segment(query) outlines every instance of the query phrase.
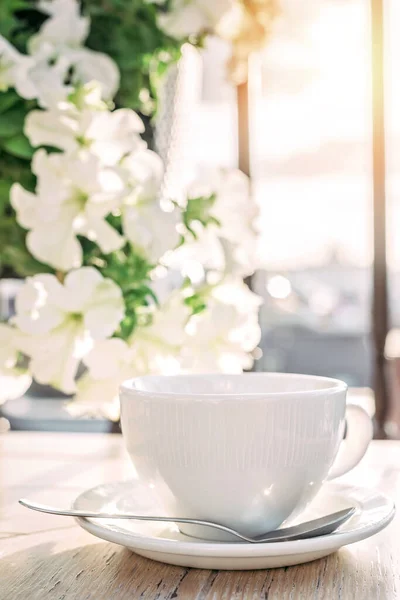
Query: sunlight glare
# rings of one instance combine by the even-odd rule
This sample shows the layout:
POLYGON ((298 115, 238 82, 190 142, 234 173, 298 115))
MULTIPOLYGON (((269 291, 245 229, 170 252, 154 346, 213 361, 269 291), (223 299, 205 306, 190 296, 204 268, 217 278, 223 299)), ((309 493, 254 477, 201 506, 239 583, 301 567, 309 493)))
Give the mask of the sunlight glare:
POLYGON ((290 281, 286 278, 279 275, 277 275, 270 278, 267 283, 267 291, 273 298, 278 299, 285 299, 291 294, 292 288, 290 281))

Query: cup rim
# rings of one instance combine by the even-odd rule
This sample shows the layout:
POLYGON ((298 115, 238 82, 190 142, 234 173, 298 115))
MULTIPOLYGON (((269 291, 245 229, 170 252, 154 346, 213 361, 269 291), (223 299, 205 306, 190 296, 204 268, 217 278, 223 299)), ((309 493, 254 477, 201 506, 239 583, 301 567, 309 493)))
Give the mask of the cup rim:
POLYGON ((189 379, 198 377, 219 378, 224 376, 224 374, 218 373, 207 373, 167 375, 147 375, 131 378, 123 382, 120 386, 120 394, 144 397, 150 399, 160 399, 164 398, 188 400, 193 399, 204 400, 211 399, 215 400, 222 399, 240 399, 244 398, 251 399, 266 399, 290 397, 317 396, 337 393, 347 391, 348 385, 341 380, 328 377, 304 374, 271 372, 260 372, 256 373, 230 374, 225 374, 226 377, 249 378, 257 378, 282 377, 287 379, 312 380, 332 384, 329 386, 317 389, 303 389, 287 391, 261 391, 257 392, 225 393, 211 392, 203 393, 181 392, 163 392, 137 389, 134 382, 165 377, 178 379, 179 378, 189 379))

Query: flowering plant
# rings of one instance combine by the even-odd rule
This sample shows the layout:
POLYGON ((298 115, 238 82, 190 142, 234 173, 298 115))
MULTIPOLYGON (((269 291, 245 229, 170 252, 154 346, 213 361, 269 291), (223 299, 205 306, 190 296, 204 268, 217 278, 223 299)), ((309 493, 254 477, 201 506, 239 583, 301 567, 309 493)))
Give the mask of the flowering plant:
POLYGON ((3 149, 15 147, 30 163, 29 176, 19 177, 17 172, 9 171, 6 186, 12 209, 7 209, 2 234, 2 258, 10 261, 21 275, 28 276, 16 297, 16 313, 9 323, 0 325, 0 375, 21 381, 14 393, 29 385, 30 377, 75 396, 74 410, 93 410, 94 404, 111 418, 118 418, 115 401, 120 381, 139 374, 214 371, 237 372, 252 365, 251 352, 261 337, 257 317, 260 300, 242 281, 254 264, 256 208, 250 200, 247 179, 241 172, 216 170, 191 183, 179 199, 165 198, 162 192, 163 166, 159 156, 148 148, 141 135, 145 129, 139 116, 130 108, 114 108, 113 101, 121 78, 116 64, 109 56, 84 47, 84 41, 90 34, 90 18, 81 14, 77 0, 41 0, 38 5, 48 15, 36 34, 28 40, 28 54, 22 54, 4 38, 0 37, 0 106, 4 116, 0 129, 20 122, 19 104, 30 109, 23 121, 23 133, 1 139, 3 149))

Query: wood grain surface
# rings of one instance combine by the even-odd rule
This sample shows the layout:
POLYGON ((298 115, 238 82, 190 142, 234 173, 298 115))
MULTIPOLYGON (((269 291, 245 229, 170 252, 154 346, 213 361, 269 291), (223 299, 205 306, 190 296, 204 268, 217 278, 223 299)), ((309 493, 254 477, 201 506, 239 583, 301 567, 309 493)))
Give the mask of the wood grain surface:
MULTIPOLYGON (((102 541, 81 530, 72 519, 30 512, 17 504, 17 499, 23 496, 54 504, 68 504, 84 489, 105 482, 129 477, 131 470, 120 435, 27 433, 14 432, 0 436, 0 600, 202 600, 390 600, 400 598, 400 529, 398 516, 386 530, 370 539, 348 547, 329 557, 306 565, 281 569, 257 571, 209 571, 169 566, 140 557, 119 546, 102 541)), ((343 480, 379 489, 395 498, 400 497, 400 442, 379 441, 373 443, 361 465, 343 480)))

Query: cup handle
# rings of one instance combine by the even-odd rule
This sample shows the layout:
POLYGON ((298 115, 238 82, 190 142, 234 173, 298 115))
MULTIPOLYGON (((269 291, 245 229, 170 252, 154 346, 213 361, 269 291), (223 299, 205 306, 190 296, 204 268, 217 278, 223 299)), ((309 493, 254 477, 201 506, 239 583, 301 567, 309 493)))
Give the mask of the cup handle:
POLYGON ((357 405, 349 403, 346 407, 346 412, 347 432, 346 437, 341 444, 337 457, 328 475, 328 481, 345 474, 358 464, 363 457, 373 436, 373 425, 370 417, 364 409, 357 405))

